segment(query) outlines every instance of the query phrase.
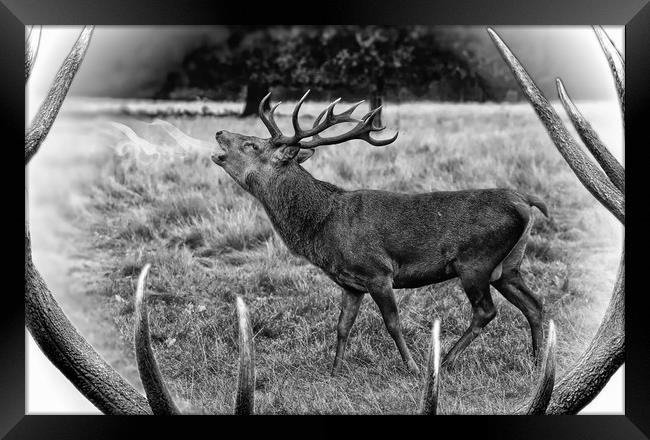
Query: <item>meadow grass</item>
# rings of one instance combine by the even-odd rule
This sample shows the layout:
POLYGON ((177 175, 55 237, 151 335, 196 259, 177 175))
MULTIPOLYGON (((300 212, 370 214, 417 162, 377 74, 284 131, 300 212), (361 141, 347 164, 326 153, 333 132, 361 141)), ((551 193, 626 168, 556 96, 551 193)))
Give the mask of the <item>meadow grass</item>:
MULTIPOLYGON (((351 333, 343 374, 336 377, 329 376, 334 353, 340 294, 333 282, 306 261, 291 254, 274 231, 260 204, 240 187, 202 151, 179 152, 144 161, 138 154, 118 154, 113 148, 119 135, 97 130, 107 117, 75 118, 76 130, 87 132, 85 141, 106 147, 94 162, 95 176, 82 192, 83 200, 69 209, 67 216, 81 231, 78 245, 95 263, 85 290, 100 306, 105 320, 114 321, 133 382, 133 297, 137 275, 146 262, 153 264, 147 288, 153 346, 170 391, 182 409, 194 413, 232 413, 238 357, 235 295, 242 295, 250 308, 256 351, 257 378, 256 409, 258 413, 413 413, 418 407, 421 379, 407 372, 374 304, 367 296, 351 333)), ((550 219, 535 211, 535 221, 522 269, 526 281, 543 303, 547 317, 555 320, 558 331, 558 372, 560 376, 579 356, 595 332, 607 304, 617 266, 622 233, 611 215, 583 188, 554 147, 530 107, 525 104, 388 104, 383 123, 401 131, 394 145, 377 149, 358 141, 320 149, 304 166, 316 177, 347 189, 370 188, 407 192, 497 187, 511 188, 542 197, 550 209, 550 219)), ((521 313, 492 289, 498 316, 466 350, 454 370, 443 369, 439 413, 509 413, 529 395, 534 378, 528 325, 521 313)), ((470 306, 456 279, 436 285, 396 291, 404 335, 417 363, 423 367, 432 319, 441 318, 442 351, 448 350, 469 324, 470 306)), ((259 119, 229 117, 167 118, 186 133, 209 142, 218 129, 269 137, 259 119)), ((167 142, 160 133, 129 116, 118 120, 134 127, 151 142, 167 142)), ((309 124, 323 103, 307 103, 303 110, 303 125, 309 124)), ((290 132, 289 103, 277 119, 281 127, 290 132)), ((584 112, 601 115, 595 104, 584 112)))

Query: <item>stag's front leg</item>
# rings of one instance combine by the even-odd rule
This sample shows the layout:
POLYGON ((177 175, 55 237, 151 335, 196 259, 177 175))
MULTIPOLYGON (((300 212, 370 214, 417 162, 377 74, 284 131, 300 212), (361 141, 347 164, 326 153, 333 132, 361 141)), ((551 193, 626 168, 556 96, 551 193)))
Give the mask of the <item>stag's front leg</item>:
POLYGON ((340 372, 350 330, 356 318, 364 295, 364 293, 343 289, 342 293, 341 312, 339 318, 337 329, 337 347, 336 354, 332 370, 332 376, 340 372))
POLYGON ((398 310, 394 294, 390 280, 385 279, 368 286, 369 293, 377 304, 381 312, 386 328, 393 339, 400 353, 403 360, 407 365, 410 371, 415 374, 419 374, 419 368, 413 359, 402 334, 398 310))

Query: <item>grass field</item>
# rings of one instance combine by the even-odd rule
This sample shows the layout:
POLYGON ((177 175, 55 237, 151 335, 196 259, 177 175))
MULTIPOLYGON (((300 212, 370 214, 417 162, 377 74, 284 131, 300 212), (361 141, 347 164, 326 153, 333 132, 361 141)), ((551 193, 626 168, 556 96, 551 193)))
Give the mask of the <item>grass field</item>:
MULTIPOLYGON (((255 337, 257 374, 256 409, 258 413, 411 413, 417 410, 421 378, 408 374, 374 304, 367 296, 351 334, 342 375, 331 378, 340 297, 338 288, 315 267, 290 254, 273 229, 261 206, 210 160, 208 152, 176 149, 158 128, 131 117, 62 115, 44 148, 55 150, 61 142, 74 151, 92 148, 93 153, 85 156, 86 175, 74 195, 59 195, 65 221, 74 227, 70 252, 81 262, 73 271, 84 280, 73 303, 92 304, 94 319, 113 328, 113 346, 124 358, 116 367, 132 382, 139 386, 132 345, 133 299, 137 275, 146 262, 152 263, 148 293, 154 349, 171 392, 182 410, 197 413, 231 413, 237 374, 237 330, 233 298, 241 294, 250 308, 255 337), (128 148, 112 148, 125 138, 105 123, 109 120, 125 123, 161 149, 154 157, 128 148)), ((613 218, 580 184, 548 138, 528 104, 436 104, 388 104, 384 125, 401 130, 398 140, 391 146, 376 149, 360 142, 322 148, 304 165, 314 176, 348 189, 373 188, 405 192, 497 187, 508 187, 541 197, 550 208, 550 220, 537 213, 522 269, 528 284, 543 302, 547 317, 555 320, 558 331, 558 364, 559 376, 580 354, 594 333, 606 307, 617 267, 623 233, 613 218)), ((439 413, 507 413, 520 404, 530 391, 534 376, 528 326, 522 315, 493 289, 498 316, 466 351, 455 369, 442 371, 439 413)), ((433 286, 396 291, 405 338, 419 366, 424 364, 432 318, 440 317, 443 353, 455 342, 470 321, 470 306, 456 279, 433 286)), ((229 117, 170 118, 166 119, 189 135, 210 142, 218 129, 269 137, 260 120, 229 117)), ((616 105, 590 103, 581 107, 607 143, 620 146, 620 123, 616 105)), ((325 103, 311 103, 304 106, 305 126, 325 103)), ((288 130, 290 102, 281 108, 280 125, 288 130)), ((74 160, 65 168, 73 173, 74 160)))

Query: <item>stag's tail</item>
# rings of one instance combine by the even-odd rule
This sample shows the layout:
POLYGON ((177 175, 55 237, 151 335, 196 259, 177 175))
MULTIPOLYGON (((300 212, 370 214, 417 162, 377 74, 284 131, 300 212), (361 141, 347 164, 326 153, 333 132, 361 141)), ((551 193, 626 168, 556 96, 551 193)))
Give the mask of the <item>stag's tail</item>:
POLYGON ((521 217, 521 219, 525 226, 521 236, 501 263, 493 272, 490 278, 491 282, 499 279, 503 272, 508 272, 514 268, 518 269, 524 256, 526 246, 534 221, 532 211, 529 206, 537 207, 547 218, 549 216, 546 204, 538 197, 526 194, 516 191, 517 197, 516 203, 513 205, 521 217))
POLYGON ((546 217, 549 217, 548 210, 548 209, 545 203, 539 198, 535 196, 526 194, 525 196, 526 200, 530 206, 534 206, 538 208, 546 217))

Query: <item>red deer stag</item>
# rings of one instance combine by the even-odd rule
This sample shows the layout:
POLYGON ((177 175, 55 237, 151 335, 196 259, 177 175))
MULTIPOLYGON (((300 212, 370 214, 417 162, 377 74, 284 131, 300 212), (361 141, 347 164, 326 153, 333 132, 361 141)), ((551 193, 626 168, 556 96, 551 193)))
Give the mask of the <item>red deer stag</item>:
MULTIPOLYGON (((32 260, 28 218, 25 220, 25 300, 26 324, 32 336, 47 357, 98 409, 107 414, 174 414, 179 412, 166 389, 151 348, 144 291, 149 265, 141 271, 136 290, 136 321, 135 334, 137 362, 147 397, 143 396, 108 364, 77 331, 58 305, 32 260)), ((564 378, 554 388, 555 350, 554 324, 550 325, 536 389, 530 402, 517 413, 526 414, 574 414, 592 400, 622 363, 625 352, 623 326, 624 267, 622 263, 613 296, 602 323, 588 349, 564 378)), ((583 183, 618 217, 624 220, 621 180, 613 179, 613 174, 624 178, 624 170, 609 154, 606 147, 598 141, 587 143, 590 150, 600 152, 594 155, 605 172, 606 177, 589 161, 567 132, 552 108, 539 92, 514 56, 494 32, 488 30, 549 130, 556 144, 583 183)), ((26 166, 37 151, 54 121, 90 41, 93 27, 86 27, 63 64, 32 126, 26 135, 26 166)), ((247 414, 254 412, 254 352, 247 308, 239 297, 236 302, 239 319, 240 339, 239 385, 235 405, 236 413, 247 414)), ((436 319, 433 328, 420 407, 422 414, 436 414, 440 363, 439 324, 436 319)), ((612 65, 623 106, 623 70, 614 67, 622 64, 622 60, 601 29, 596 28, 602 46, 612 65)), ((590 126, 580 115, 561 88, 562 98, 580 132, 593 133, 590 126)), ((35 54, 28 51, 26 55, 26 68, 32 65, 35 54)), ((594 135, 586 139, 598 139, 594 135)), ((26 80, 30 72, 27 68, 26 80)))
POLYGON ((296 105, 292 113, 293 136, 283 135, 272 117, 278 106, 272 107, 268 119, 262 110, 270 95, 261 100, 259 115, 272 136, 267 139, 221 131, 216 133, 218 148, 212 157, 237 183, 261 202, 275 229, 292 252, 304 257, 321 269, 342 288, 342 306, 337 329, 337 345, 332 374, 340 370, 349 333, 357 315, 364 294, 369 293, 380 309, 384 322, 404 361, 411 371, 418 373, 418 368, 403 338, 393 289, 419 287, 458 277, 472 307, 473 316, 468 328, 446 355, 443 362, 453 364, 460 354, 497 314, 489 291, 491 284, 524 314, 531 328, 533 357, 543 337, 541 303, 526 285, 519 270, 532 222, 532 205, 547 214, 546 206, 537 197, 506 189, 490 189, 406 194, 374 190, 347 191, 315 178, 300 166, 319 146, 337 144, 358 138, 374 146, 388 145, 397 138, 397 134, 386 140, 374 140, 369 134, 385 129, 372 125, 379 108, 369 112, 359 120, 351 116, 359 102, 340 114, 334 114, 335 100, 318 116, 310 129, 303 129, 299 123, 299 111, 309 92, 296 105), (358 122, 349 132, 330 137, 320 137, 321 133, 336 124, 358 122))

